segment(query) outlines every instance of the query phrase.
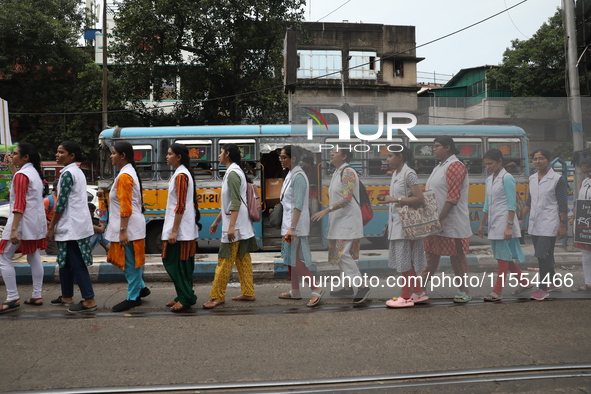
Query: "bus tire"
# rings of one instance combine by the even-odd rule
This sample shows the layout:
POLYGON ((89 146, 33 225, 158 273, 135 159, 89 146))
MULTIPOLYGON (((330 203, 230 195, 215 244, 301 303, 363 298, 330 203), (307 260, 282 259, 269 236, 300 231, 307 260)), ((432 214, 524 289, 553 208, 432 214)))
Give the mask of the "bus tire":
POLYGON ((161 238, 163 226, 163 221, 155 221, 148 225, 147 229, 146 234, 145 244, 146 254, 162 254, 162 242, 161 238))

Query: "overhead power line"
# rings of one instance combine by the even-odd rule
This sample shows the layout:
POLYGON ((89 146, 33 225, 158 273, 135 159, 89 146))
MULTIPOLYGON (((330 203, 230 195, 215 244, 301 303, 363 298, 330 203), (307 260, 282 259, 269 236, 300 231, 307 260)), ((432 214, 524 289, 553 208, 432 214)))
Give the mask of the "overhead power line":
MULTIPOLYGON (((377 59, 374 61, 380 61, 404 54, 437 42, 483 23, 500 15, 528 1, 529 0, 522 0, 522 1, 514 5, 470 25, 422 44, 418 45, 406 50, 377 59)), ((231 95, 196 101, 199 102, 211 102, 253 94, 275 89, 282 89, 284 88, 283 84, 261 89, 231 95)), ((13 115, 62 115, 97 114, 101 114, 103 111, 98 111, 94 112, 75 112, 53 113, 31 113, 9 112, 13 115)), ((338 71, 307 79, 310 80, 315 80, 324 78, 332 75, 341 73, 341 70, 338 71)), ((189 103, 182 103, 157 106, 161 108, 173 107, 179 105, 189 105, 189 103)), ((372 63, 369 62, 348 68, 347 71, 362 67, 372 63)), ((138 112, 134 109, 126 110, 109 111, 109 113, 120 112, 138 112)), ((349 0, 333 11, 334 12, 349 2, 349 0)))

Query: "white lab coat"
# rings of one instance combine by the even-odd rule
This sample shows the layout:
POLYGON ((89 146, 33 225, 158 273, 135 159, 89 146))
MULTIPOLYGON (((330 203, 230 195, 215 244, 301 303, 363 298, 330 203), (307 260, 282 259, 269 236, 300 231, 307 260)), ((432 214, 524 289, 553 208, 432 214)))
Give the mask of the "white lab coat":
POLYGON ((177 241, 190 241, 195 240, 198 236, 198 229, 195 222, 194 195, 195 191, 193 176, 190 172, 184 165, 180 165, 172 176, 169 181, 167 203, 164 223, 162 233, 162 240, 168 240, 173 228, 174 220, 176 215, 175 211, 178 200, 177 191, 175 186, 176 178, 181 174, 185 174, 188 178, 188 188, 186 198, 186 205, 185 210, 182 216, 178 231, 177 241))
POLYGON ((283 196, 281 202, 283 206, 283 215, 281 233, 282 237, 290 230, 293 213, 293 206, 295 199, 294 194, 302 192, 305 195, 303 208, 296 229, 296 236, 304 237, 309 235, 310 221, 309 205, 307 196, 309 195, 309 181, 303 169, 299 165, 296 166, 289 172, 284 181, 280 195, 283 196), (302 191, 293 189, 293 182, 298 175, 302 175, 306 182, 306 189, 302 191))
MULTIPOLYGON (((452 208, 445 220, 445 225, 442 232, 439 236, 451 238, 469 238, 472 234, 468 206, 468 196, 469 178, 466 174, 460 194, 460 199, 456 205, 452 208)), ((450 165, 456 162, 460 162, 455 155, 451 155, 446 161, 441 163, 435 167, 426 184, 426 190, 433 190, 436 199, 439 213, 443 210, 444 205, 447 199, 447 195, 449 187, 446 177, 447 171, 450 165)))
POLYGON ((240 188, 241 204, 239 210, 238 217, 235 224, 235 237, 234 242, 251 238, 255 235, 254 228, 249 216, 248 209, 246 205, 246 189, 247 189, 245 176, 241 168, 236 163, 232 163, 228 168, 223 179, 221 196, 222 200, 221 204, 222 210, 222 237, 221 242, 226 243, 231 243, 228 239, 227 234, 229 228, 231 211, 230 212, 231 198, 231 194, 228 182, 228 176, 232 171, 239 175, 241 181, 240 188))
POLYGON ((560 178, 560 175, 553 171, 553 169, 549 169, 548 173, 538 182, 538 173, 534 174, 529 177, 529 188, 531 199, 531 205, 529 217, 528 233, 531 235, 553 237, 557 236, 558 229, 560 225, 559 209, 555 191, 560 178))
MULTIPOLYGON (((505 169, 502 169, 493 182, 493 175, 489 176, 486 181, 486 189, 488 201, 488 239, 493 240, 503 240, 505 231, 507 227, 508 209, 508 197, 505 191, 504 184, 509 178, 513 178, 511 174, 507 173, 505 169)), ((521 234, 518 222, 517 216, 515 216, 513 228, 512 238, 520 238, 521 234)))
MULTIPOLYGON (((47 231, 47 226, 42 194, 43 192, 43 183, 37 171, 31 163, 27 163, 14 175, 22 174, 28 178, 29 182, 25 199, 26 203, 26 207, 17 229, 18 239, 25 240, 37 240, 45 238, 47 231)), ((12 225, 14 218, 13 210, 16 197, 13 188, 10 189, 10 213, 2 235, 2 240, 9 240, 10 238, 12 225)))
MULTIPOLYGON (((354 198, 343 208, 334 211, 329 214, 329 224, 327 234, 327 239, 342 240, 348 240, 361 239, 363 236, 363 224, 360 204, 359 183, 359 179, 357 173, 352 169, 355 176, 354 198)), ((329 188, 329 200, 331 205, 343 199, 344 193, 344 189, 342 185, 341 175, 344 169, 350 166, 346 163, 334 171, 329 188)))

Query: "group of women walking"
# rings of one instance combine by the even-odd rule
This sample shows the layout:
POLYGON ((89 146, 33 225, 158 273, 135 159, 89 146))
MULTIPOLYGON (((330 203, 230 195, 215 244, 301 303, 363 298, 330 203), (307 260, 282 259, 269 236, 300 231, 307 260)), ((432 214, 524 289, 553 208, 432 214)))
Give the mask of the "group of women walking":
MULTIPOLYGON (((42 305, 43 270, 40 254, 50 240, 57 241, 61 294, 50 304, 66 306, 71 313, 95 311, 97 306, 87 266, 92 264, 90 241, 93 231, 91 216, 79 214, 87 211, 86 178, 75 162, 82 160, 80 145, 67 141, 59 145, 55 160, 61 165, 55 213, 47 226, 43 206, 43 188, 39 153, 30 143, 20 143, 9 160, 17 168, 10 194, 11 213, 0 241, 0 269, 8 292, 0 314, 16 309, 20 304, 12 258, 17 251, 27 256, 33 279, 33 293, 24 304, 42 305), (74 304, 74 282, 78 285, 82 300, 74 304)), ((451 137, 441 135, 433 142, 433 154, 439 161, 426 183, 426 189, 433 191, 437 204, 442 233, 412 241, 405 237, 396 206, 420 207, 425 200, 417 174, 411 167, 412 153, 406 146, 399 152, 388 154, 387 162, 392 171, 390 193, 382 200, 390 205, 388 226, 389 266, 406 278, 400 296, 387 301, 386 306, 394 308, 409 307, 429 300, 423 288, 438 267, 440 256, 449 256, 455 275, 462 278, 453 302, 464 303, 472 300, 466 279, 468 271, 467 258, 471 230, 468 209, 468 170, 456 156, 458 152, 451 137)), ((365 302, 371 290, 363 282, 358 266, 360 243, 363 233, 359 177, 351 166, 352 152, 336 147, 330 152, 330 161, 334 169, 328 190, 329 206, 311 216, 308 204, 310 183, 300 164, 304 154, 296 145, 286 145, 279 156, 282 167, 289 171, 282 186, 282 257, 290 272, 291 290, 279 294, 279 298, 301 300, 301 278, 308 278, 312 286, 307 306, 315 307, 326 293, 315 277, 308 238, 311 222, 321 220, 328 214, 328 260, 339 267, 344 284, 342 289, 331 291, 332 296, 352 297, 355 304, 365 302)), ((141 181, 135 165, 133 146, 120 140, 112 148, 111 163, 120 169, 109 193, 109 221, 105 236, 111 243, 106 260, 124 271, 128 286, 126 299, 112 307, 113 312, 124 311, 140 305, 150 293, 143 280, 146 235, 141 181)), ((233 265, 237 267, 242 292, 234 301, 255 301, 255 295, 250 252, 259 250, 247 204, 247 178, 241 167, 240 149, 234 144, 224 144, 219 155, 219 163, 226 167, 221 190, 221 210, 208 231, 213 234, 222 225, 221 245, 210 298, 202 307, 211 309, 225 303, 225 294, 233 265)), ((193 287, 194 258, 199 230, 197 201, 188 148, 175 142, 168 150, 165 160, 175 170, 169 181, 167 206, 162 234, 162 258, 165 269, 173 281, 177 296, 165 305, 173 312, 183 312, 198 302, 193 287)), ((501 301, 507 272, 518 276, 519 284, 512 294, 520 294, 533 287, 514 262, 525 260, 520 244, 521 231, 516 213, 518 198, 515 179, 504 169, 502 152, 491 148, 482 159, 490 175, 487 179, 484 212, 478 233, 483 238, 486 225, 493 254, 498 263, 498 280, 485 301, 501 301)), ((529 178, 529 195, 522 215, 530 214, 528 231, 532 237, 540 268, 540 279, 547 278, 532 295, 531 299, 542 300, 559 287, 554 281, 554 243, 565 235, 567 207, 565 181, 549 167, 551 156, 541 148, 533 153, 533 162, 537 172, 529 178)), ((591 287, 591 247, 582 243, 585 283, 572 291, 589 291, 591 287)), ((591 199, 591 159, 586 159, 580 166, 587 177, 583 183, 585 199, 591 199)))
MULTIPOLYGON (((91 216, 80 213, 88 212, 85 176, 76 163, 82 160, 82 152, 78 143, 67 141, 59 145, 56 155, 57 164, 62 166, 57 191, 57 202, 51 223, 46 224, 43 202, 43 186, 39 154, 33 145, 21 142, 7 160, 11 166, 17 167, 11 191, 11 212, 0 243, 0 268, 7 290, 7 300, 1 304, 0 314, 11 311, 21 306, 12 259, 17 251, 27 256, 33 279, 33 294, 23 303, 38 306, 43 304, 42 292, 43 270, 39 251, 46 248, 48 239, 57 241, 61 295, 51 301, 52 305, 67 306, 70 313, 91 312, 98 309, 88 269, 93 262, 90 238, 94 233, 91 216), (74 282, 78 285, 82 299, 79 303, 74 303, 74 282)), ((128 286, 126 299, 112 307, 113 312, 121 312, 140 305, 150 293, 143 280, 143 267, 145 263, 145 225, 141 180, 137 172, 132 144, 121 140, 112 147, 111 163, 120 170, 111 187, 109 195, 109 221, 105 237, 111 242, 106 260, 124 271, 128 286)), ((173 312, 183 312, 196 303, 197 298, 193 290, 194 259, 198 234, 198 209, 193 175, 190 166, 188 148, 181 144, 172 144, 166 155, 167 163, 176 170, 169 182, 167 206, 162 235, 163 248, 162 257, 164 267, 174 283, 176 297, 165 305, 173 312)), ((253 227, 245 205, 240 202, 246 200, 246 179, 240 167, 240 150, 235 144, 227 144, 221 149, 220 162, 227 166, 222 189, 222 211, 210 229, 213 233, 222 220, 222 244, 219 255, 220 259, 210 299, 203 307, 210 308, 223 303, 225 290, 234 261, 238 266, 243 292, 242 296, 233 298, 243 301, 255 301, 252 271, 249 252, 258 249, 253 227)))
MULTIPOLYGON (((459 278, 467 278, 468 269, 466 255, 468 251, 471 232, 467 198, 469 181, 466 166, 455 156, 458 152, 452 137, 442 136, 435 139, 433 145, 433 154, 440 161, 426 182, 426 190, 433 190, 436 199, 442 230, 440 234, 413 241, 405 239, 401 231, 398 211, 391 208, 389 226, 390 251, 389 258, 390 266, 408 278, 417 278, 417 273, 421 272, 421 281, 407 280, 400 297, 387 301, 386 305, 393 308, 408 307, 428 299, 422 288, 437 269, 440 256, 449 256, 454 273, 459 278)), ((517 287, 512 291, 512 295, 518 295, 532 288, 532 284, 516 265, 514 259, 524 262, 524 255, 520 243, 521 234, 519 221, 516 215, 518 196, 514 177, 505 170, 502 153, 497 149, 491 149, 484 154, 483 161, 490 175, 486 181, 486 194, 482 217, 478 233, 483 239, 486 225, 493 254, 498 263, 498 275, 494 288, 483 300, 493 302, 501 300, 508 273, 517 279, 517 287)), ((549 292, 561 288, 555 281, 554 262, 554 247, 556 240, 566 237, 567 190, 565 181, 549 167, 551 157, 548 151, 541 149, 534 152, 532 158, 537 172, 529 178, 529 195, 521 217, 530 214, 528 232, 532 237, 536 256, 539 262, 539 287, 529 298, 536 300, 542 300, 548 297, 549 292)), ((389 153, 388 162, 393 171, 390 193, 386 200, 390 204, 417 206, 422 203, 423 197, 416 173, 407 166, 411 154, 405 147, 400 153, 389 153)), ((466 280, 461 280, 454 302, 462 303, 472 301, 466 280)), ((586 284, 573 290, 587 292, 589 279, 586 274, 586 284)), ((587 164, 591 171, 591 159, 587 164)))

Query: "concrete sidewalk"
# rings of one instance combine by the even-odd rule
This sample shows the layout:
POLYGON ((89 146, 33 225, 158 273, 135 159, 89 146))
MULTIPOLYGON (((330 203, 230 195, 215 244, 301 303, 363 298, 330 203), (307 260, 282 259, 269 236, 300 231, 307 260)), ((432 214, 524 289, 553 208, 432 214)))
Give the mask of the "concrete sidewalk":
MULTIPOLYGON (((280 252, 251 253, 255 280, 271 280, 288 278, 287 266, 283 264, 280 252)), ((391 275, 395 272, 388 267, 388 250, 361 250, 359 264, 361 272, 373 275, 391 275)), ((126 282, 123 272, 106 261, 106 256, 94 256, 94 263, 89 269, 93 282, 126 282)), ((491 254, 490 246, 476 246, 470 248, 470 253, 467 257, 471 272, 495 272, 497 268, 497 262, 491 254)), ((197 254, 195 260, 194 279, 199 280, 212 280, 217 263, 217 254, 197 254)), ((171 281, 164 268, 159 255, 147 255, 144 276, 146 282, 171 281)), ((567 265, 581 266, 581 254, 579 250, 571 247, 565 249, 557 246, 555 254, 556 266, 567 265)), ((59 282, 58 267, 55 256, 42 255, 42 260, 44 264, 44 283, 59 282)), ((338 274, 338 267, 328 263, 326 251, 312 252, 312 258, 316 262, 317 270, 320 275, 338 274)), ((26 261, 26 255, 14 260, 18 283, 31 283, 30 268, 26 261)), ((517 264, 522 268, 537 267, 537 260, 534 255, 532 245, 524 245, 523 250, 526 256, 526 262, 517 264)), ((449 257, 442 257, 440 265, 441 269, 450 268, 449 257)))

